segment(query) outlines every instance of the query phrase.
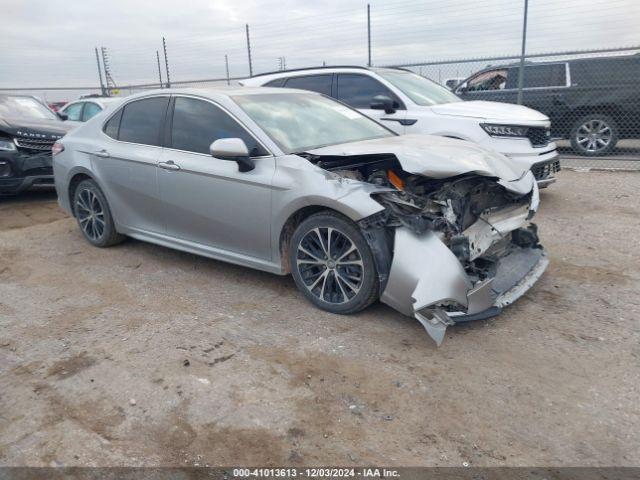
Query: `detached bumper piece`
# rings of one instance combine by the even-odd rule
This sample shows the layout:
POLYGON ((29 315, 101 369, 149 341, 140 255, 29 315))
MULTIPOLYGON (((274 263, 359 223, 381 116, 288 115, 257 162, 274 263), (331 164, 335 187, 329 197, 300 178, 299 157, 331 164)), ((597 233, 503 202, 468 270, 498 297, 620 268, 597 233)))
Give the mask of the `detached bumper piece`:
POLYGON ((458 259, 432 231, 419 237, 405 228, 398 228, 395 235, 394 256, 387 285, 380 300, 406 315, 415 317, 422 325, 438 346, 442 343, 447 327, 454 324, 489 318, 499 314, 504 307, 514 302, 533 286, 547 268, 548 260, 546 253, 540 248, 519 246, 510 242, 497 258, 493 276, 473 282, 458 259))

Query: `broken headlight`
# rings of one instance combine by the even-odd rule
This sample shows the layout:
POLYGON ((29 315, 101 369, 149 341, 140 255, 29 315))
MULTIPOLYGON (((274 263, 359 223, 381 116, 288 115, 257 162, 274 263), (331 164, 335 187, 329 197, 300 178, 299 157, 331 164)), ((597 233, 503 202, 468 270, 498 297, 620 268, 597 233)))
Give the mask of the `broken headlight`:
POLYGON ((490 124, 486 124, 482 123, 481 126, 490 136, 501 137, 526 137, 527 135, 528 127, 523 126, 509 125, 490 124))
POLYGON ((15 151, 16 147, 14 143, 9 139, 0 138, 0 151, 15 151))

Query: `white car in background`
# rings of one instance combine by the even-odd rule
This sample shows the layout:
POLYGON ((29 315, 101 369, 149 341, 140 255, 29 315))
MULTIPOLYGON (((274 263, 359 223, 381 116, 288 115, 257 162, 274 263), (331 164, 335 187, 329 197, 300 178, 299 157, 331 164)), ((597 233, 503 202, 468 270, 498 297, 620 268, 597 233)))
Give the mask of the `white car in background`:
POLYGON ((389 68, 343 67, 322 67, 277 72, 259 75, 240 81, 243 86, 261 86, 295 88, 315 91, 337 99, 382 123, 399 134, 431 134, 467 140, 503 154, 510 158, 519 169, 531 169, 541 189, 556 181, 553 174, 560 169, 556 144, 550 138, 550 119, 538 111, 519 105, 485 101, 464 101, 446 88, 408 70, 389 68))
POLYGON ((102 111, 109 105, 119 102, 123 98, 117 97, 86 97, 66 104, 59 112, 66 115, 68 121, 85 122, 102 111))

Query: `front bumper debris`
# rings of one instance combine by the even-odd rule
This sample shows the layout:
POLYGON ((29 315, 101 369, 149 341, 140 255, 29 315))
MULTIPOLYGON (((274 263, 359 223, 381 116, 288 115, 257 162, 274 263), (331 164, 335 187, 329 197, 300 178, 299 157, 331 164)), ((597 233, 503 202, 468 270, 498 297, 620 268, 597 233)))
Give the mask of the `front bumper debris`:
POLYGON ((502 308, 514 302, 533 286, 547 268, 548 260, 546 252, 540 248, 510 245, 508 251, 499 258, 494 276, 473 282, 458 259, 433 231, 419 236, 402 227, 395 230, 394 255, 386 287, 381 296, 380 300, 404 314, 415 317, 438 345, 442 344, 447 326, 491 317, 500 313, 502 308))

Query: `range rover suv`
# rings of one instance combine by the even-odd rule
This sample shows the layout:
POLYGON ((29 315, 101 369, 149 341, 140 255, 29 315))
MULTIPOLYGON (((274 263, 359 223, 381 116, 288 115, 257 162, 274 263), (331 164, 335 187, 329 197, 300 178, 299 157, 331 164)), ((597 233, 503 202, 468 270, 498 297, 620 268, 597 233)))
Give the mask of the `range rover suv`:
POLYGON ((409 70, 390 68, 341 67, 324 67, 276 72, 256 76, 241 81, 241 85, 295 88, 314 91, 335 98, 381 123, 399 134, 429 134, 456 138, 473 142, 509 157, 517 169, 532 170, 540 188, 547 186, 555 181, 554 173, 560 168, 555 143, 550 140, 550 122, 548 117, 532 109, 518 105, 506 105, 502 103, 481 101, 465 102, 448 89, 409 70))
MULTIPOLYGON (((637 82, 640 75, 640 54, 549 62, 532 62, 525 65, 523 83, 523 104, 547 115, 551 120, 553 138, 570 139, 573 149, 581 155, 596 156, 611 153, 619 139, 640 138, 640 89, 637 82)), ((472 75, 456 88, 457 95, 466 100, 489 100, 497 102, 517 103, 519 64, 486 68, 472 75)))
POLYGON ((61 138, 78 124, 74 122, 67 122, 34 97, 30 96, 10 95, 0 94, 0 194, 16 194, 35 186, 48 185, 53 186, 52 153, 52 147, 55 141, 61 138))

